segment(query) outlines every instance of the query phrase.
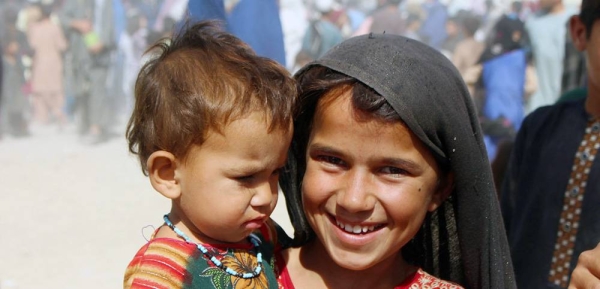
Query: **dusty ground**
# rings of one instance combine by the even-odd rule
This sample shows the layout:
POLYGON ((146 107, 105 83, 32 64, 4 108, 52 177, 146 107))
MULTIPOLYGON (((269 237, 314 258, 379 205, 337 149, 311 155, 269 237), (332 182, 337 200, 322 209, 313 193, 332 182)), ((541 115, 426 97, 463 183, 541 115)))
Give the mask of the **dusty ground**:
MULTIPOLYGON (((81 144, 72 126, 59 133, 55 127, 33 126, 31 138, 17 139, 5 136, 0 142, 0 228, 4 229, 0 237, 0 289, 58 289, 85 288, 90 289, 121 288, 124 269, 139 247, 145 243, 145 237, 151 229, 141 232, 146 225, 159 226, 162 222, 162 215, 169 210, 169 202, 151 188, 147 178, 143 176, 135 158, 128 153, 124 136, 96 146, 86 146, 81 144)), ((273 216, 287 231, 291 232, 283 198, 281 198, 273 216)))

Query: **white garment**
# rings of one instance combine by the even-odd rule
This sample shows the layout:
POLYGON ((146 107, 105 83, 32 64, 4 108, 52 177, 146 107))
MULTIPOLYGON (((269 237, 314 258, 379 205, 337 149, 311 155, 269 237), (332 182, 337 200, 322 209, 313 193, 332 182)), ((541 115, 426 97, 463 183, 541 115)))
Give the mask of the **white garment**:
POLYGON ((102 14, 106 0, 95 0, 94 15, 93 23, 94 27, 94 32, 95 32, 99 35, 101 34, 102 30, 102 14))
POLYGON ((301 50, 303 37, 308 26, 307 13, 306 8, 302 0, 280 0, 280 16, 282 28, 286 58, 286 62, 288 70, 293 71, 294 69, 295 60, 297 53, 301 50))
POLYGON ((547 14, 542 16, 529 18, 526 24, 526 29, 530 38, 532 51, 538 79, 538 90, 531 97, 526 105, 526 113, 532 112, 539 107, 554 104, 560 96, 562 79, 564 54, 565 54, 567 20, 577 12, 570 10, 565 10, 564 12, 556 14, 547 14))

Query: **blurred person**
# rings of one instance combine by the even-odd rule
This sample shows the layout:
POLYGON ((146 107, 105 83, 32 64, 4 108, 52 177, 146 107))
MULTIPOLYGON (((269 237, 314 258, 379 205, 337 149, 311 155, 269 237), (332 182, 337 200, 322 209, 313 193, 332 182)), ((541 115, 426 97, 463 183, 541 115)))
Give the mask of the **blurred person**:
POLYGON ((507 14, 508 17, 512 19, 517 19, 522 20, 523 18, 523 5, 522 1, 515 1, 511 3, 509 12, 507 14))
POLYGON ((26 5, 20 9, 17 15, 17 21, 16 25, 19 30, 25 33, 27 33, 32 24, 37 22, 41 19, 42 15, 41 7, 37 1, 32 0, 28 0, 26 5))
POLYGON ((67 122, 64 110, 65 98, 63 86, 63 59, 62 54, 67 48, 67 43, 61 27, 51 20, 52 9, 52 5, 40 5, 41 17, 38 22, 31 24, 28 34, 29 43, 34 53, 31 79, 33 112, 33 119, 44 124, 48 123, 49 119, 56 121, 61 128, 67 122))
POLYGON ((227 19, 224 0, 205 0, 197 1, 191 0, 193 1, 188 1, 188 8, 189 16, 191 21, 216 20, 223 21, 221 22, 226 23, 227 19))
POLYGON ((419 33, 423 42, 436 49, 440 50, 447 36, 445 25, 448 18, 448 14, 445 6, 438 0, 425 0, 422 6, 425 14, 426 15, 423 22, 419 33))
POLYGON ((402 0, 378 0, 379 7, 368 17, 372 19, 369 29, 369 32, 378 33, 394 34, 399 35, 403 35, 406 31, 406 25, 404 17, 399 7, 402 0))
POLYGON ((348 16, 351 27, 353 33, 357 30, 366 18, 367 17, 365 13, 361 8, 360 5, 361 5, 360 0, 349 0, 346 5, 347 16, 348 16))
POLYGON ((586 98, 562 102, 536 110, 525 119, 518 134, 506 177, 502 186, 501 205, 517 281, 518 288, 567 288, 569 277, 581 252, 594 248, 600 240, 600 212, 598 208, 600 201, 600 157, 597 153, 600 146, 600 0, 583 0, 580 14, 571 18, 569 24, 573 41, 578 50, 585 51, 589 79, 586 98))
POLYGON ((246 43, 250 45, 257 54, 274 60, 284 66, 286 65, 286 58, 284 44, 284 39, 279 9, 278 0, 263 0, 259 1, 253 0, 239 0, 231 9, 227 16, 227 23, 228 31, 236 36, 246 43))
POLYGON ((496 24, 499 20, 504 14, 504 12, 501 6, 497 5, 496 1, 492 0, 485 0, 485 6, 486 10, 482 18, 482 23, 480 28, 476 35, 476 39, 480 40, 488 45, 494 41, 495 34, 493 30, 496 24))
POLYGON ((445 29, 447 36, 441 47, 440 52, 450 59, 452 59, 452 55, 453 55, 458 44, 460 42, 464 39, 464 35, 460 25, 461 19, 458 15, 450 18, 446 21, 445 29))
POLYGON ((142 67, 137 80, 135 92, 136 102, 126 133, 130 151, 138 156, 144 175, 148 176, 153 188, 171 201, 171 210, 164 218, 165 224, 158 228, 151 239, 137 253, 126 269, 123 288, 279 288, 273 265, 278 236, 285 233, 269 218, 277 202, 279 173, 283 170, 292 136, 292 111, 296 97, 296 85, 286 69, 273 60, 259 56, 246 44, 231 34, 219 30, 215 24, 202 22, 186 28, 169 40, 158 43, 150 50, 158 53, 142 67))
POLYGON ((125 86, 125 77, 126 53, 123 49, 124 47, 120 45, 121 36, 126 33, 128 21, 127 16, 127 11, 125 5, 124 0, 109 0, 113 10, 114 45, 111 54, 110 68, 108 73, 107 86, 108 103, 114 120, 121 125, 126 122, 130 112, 127 108, 127 92, 124 90, 125 86))
MULTIPOLYGON (((159 10, 165 0, 129 0, 133 6, 137 8, 143 14, 147 20, 149 29, 151 29, 155 24, 159 10)), ((204 0, 202 1, 189 1, 189 3, 194 3, 205 2, 209 0, 204 0)), ((219 0, 213 0, 216 1, 221 1, 219 0)))
POLYGON ((230 32, 252 47, 257 54, 266 57, 273 59, 285 66, 286 64, 286 57, 293 57, 286 54, 284 43, 284 36, 281 17, 280 16, 280 6, 278 0, 263 0, 259 1, 249 0, 236 0, 232 1, 214 0, 204 0, 202 1, 189 1, 188 6, 189 12, 189 16, 192 21, 210 20, 220 20, 222 25, 230 32))
POLYGON ((186 13, 188 6, 188 0, 163 0, 156 16, 156 19, 153 26, 153 30, 158 32, 173 29, 167 25, 166 26, 165 20, 169 19, 177 23, 181 21, 186 17, 186 13))
POLYGON ((0 136, 4 132, 16 137, 29 136, 28 122, 26 118, 26 112, 28 108, 28 102, 24 90, 26 82, 25 79, 25 69, 21 61, 19 50, 18 32, 15 26, 8 28, 2 39, 4 45, 2 48, 2 84, 0 98, 0 136))
POLYGON ((329 14, 330 20, 333 23, 338 27, 342 35, 343 39, 344 39, 348 38, 352 36, 353 32, 351 25, 350 20, 347 14, 347 9, 340 6, 340 7, 331 13, 329 14))
MULTIPOLYGON (((566 99, 565 95, 569 92, 568 97, 585 97, 586 93, 583 88, 585 87, 587 77, 586 73, 585 54, 577 49, 571 36, 569 28, 566 31, 565 52, 563 62, 563 69, 561 87, 561 96, 559 101, 566 99), (582 92, 580 93, 572 93, 575 91, 582 92)), ((567 28, 570 23, 566 23, 567 28)))
POLYGON ((82 141, 87 144, 96 144, 106 141, 110 134, 110 127, 115 119, 111 109, 107 86, 108 76, 112 60, 112 53, 116 46, 116 30, 114 26, 112 0, 96 0, 92 1, 76 0, 66 0, 60 19, 63 28, 66 32, 69 44, 68 57, 69 57, 68 66, 64 68, 71 71, 68 75, 73 78, 67 80, 75 97, 76 105, 75 112, 78 116, 78 131, 83 137, 82 141))
POLYGON ((452 61, 465 81, 469 90, 470 95, 474 96, 474 86, 480 74, 481 67, 476 67, 479 60, 485 48, 485 44, 475 39, 475 35, 481 24, 480 17, 474 15, 469 13, 462 18, 459 25, 465 38, 457 44, 454 52, 452 55, 452 61))
POLYGON ((147 49, 147 41, 148 31, 147 22, 144 15, 136 8, 132 8, 128 10, 127 19, 127 28, 120 36, 118 43, 119 49, 123 54, 123 79, 121 88, 124 94, 124 99, 122 103, 124 107, 122 108, 125 115, 129 115, 133 109, 133 94, 135 81, 141 66, 144 51, 147 49))
POLYGON ((295 71, 296 57, 302 47, 302 41, 306 30, 308 26, 308 23, 306 7, 302 0, 281 0, 279 2, 280 8, 281 22, 284 39, 284 45, 286 57, 286 65, 289 71, 295 71))
POLYGON ((414 13, 409 13, 407 17, 406 18, 406 30, 404 34, 404 36, 412 39, 420 41, 420 37, 418 33, 419 30, 421 26, 422 21, 419 15, 414 13))
POLYGON ((452 57, 452 61, 462 75, 466 73, 468 69, 477 64, 478 61, 485 48, 485 44, 475 39, 475 34, 480 27, 481 22, 480 18, 470 13, 468 15, 464 15, 464 17, 458 21, 459 28, 462 32, 462 34, 466 37, 457 44, 452 57))
POLYGON ((529 36, 534 62, 538 77, 539 89, 531 96, 526 105, 526 109, 527 113, 532 112, 539 107, 554 104, 560 95, 561 89, 561 82, 563 70, 563 61, 565 53, 566 34, 567 36, 566 24, 570 16, 574 15, 573 11, 567 10, 561 0, 539 0, 541 10, 539 14, 531 17, 526 21, 526 29, 529 36))
POLYGON ((496 155, 497 148, 500 143, 506 140, 512 141, 524 118, 524 98, 526 71, 526 55, 520 41, 524 31, 523 22, 503 16, 496 24, 493 30, 495 34, 493 42, 484 49, 479 62, 483 65, 481 78, 483 86, 484 96, 481 108, 481 115, 483 119, 482 127, 489 159, 493 161, 496 155))
POLYGON ((319 15, 318 15, 317 19, 311 20, 305 33, 301 50, 308 54, 313 59, 317 59, 334 46, 343 41, 343 37, 338 27, 330 21, 328 15, 334 11, 334 0, 321 0, 314 3, 316 9, 319 15))
POLYGON ((486 10, 486 5, 485 0, 454 0, 452 1, 448 1, 448 11, 449 15, 455 15, 462 11, 468 11, 473 14, 481 17, 485 14, 486 10))

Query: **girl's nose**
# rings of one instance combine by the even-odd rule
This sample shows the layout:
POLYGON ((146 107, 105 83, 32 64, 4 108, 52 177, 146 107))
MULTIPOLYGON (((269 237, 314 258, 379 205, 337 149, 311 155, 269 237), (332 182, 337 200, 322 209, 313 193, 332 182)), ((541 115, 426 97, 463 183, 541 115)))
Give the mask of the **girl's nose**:
POLYGON ((347 211, 352 213, 371 210, 374 206, 374 201, 373 192, 374 186, 368 172, 358 170, 347 172, 342 188, 337 193, 337 204, 347 211))

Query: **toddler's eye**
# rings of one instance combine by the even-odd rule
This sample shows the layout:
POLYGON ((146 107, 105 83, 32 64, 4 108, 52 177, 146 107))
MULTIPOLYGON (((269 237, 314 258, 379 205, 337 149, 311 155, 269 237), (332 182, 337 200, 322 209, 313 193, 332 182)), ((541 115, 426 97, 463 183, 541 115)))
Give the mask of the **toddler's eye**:
POLYGON ((250 182, 255 179, 253 178, 256 176, 252 175, 248 175, 244 176, 236 177, 235 179, 240 182, 250 182))

